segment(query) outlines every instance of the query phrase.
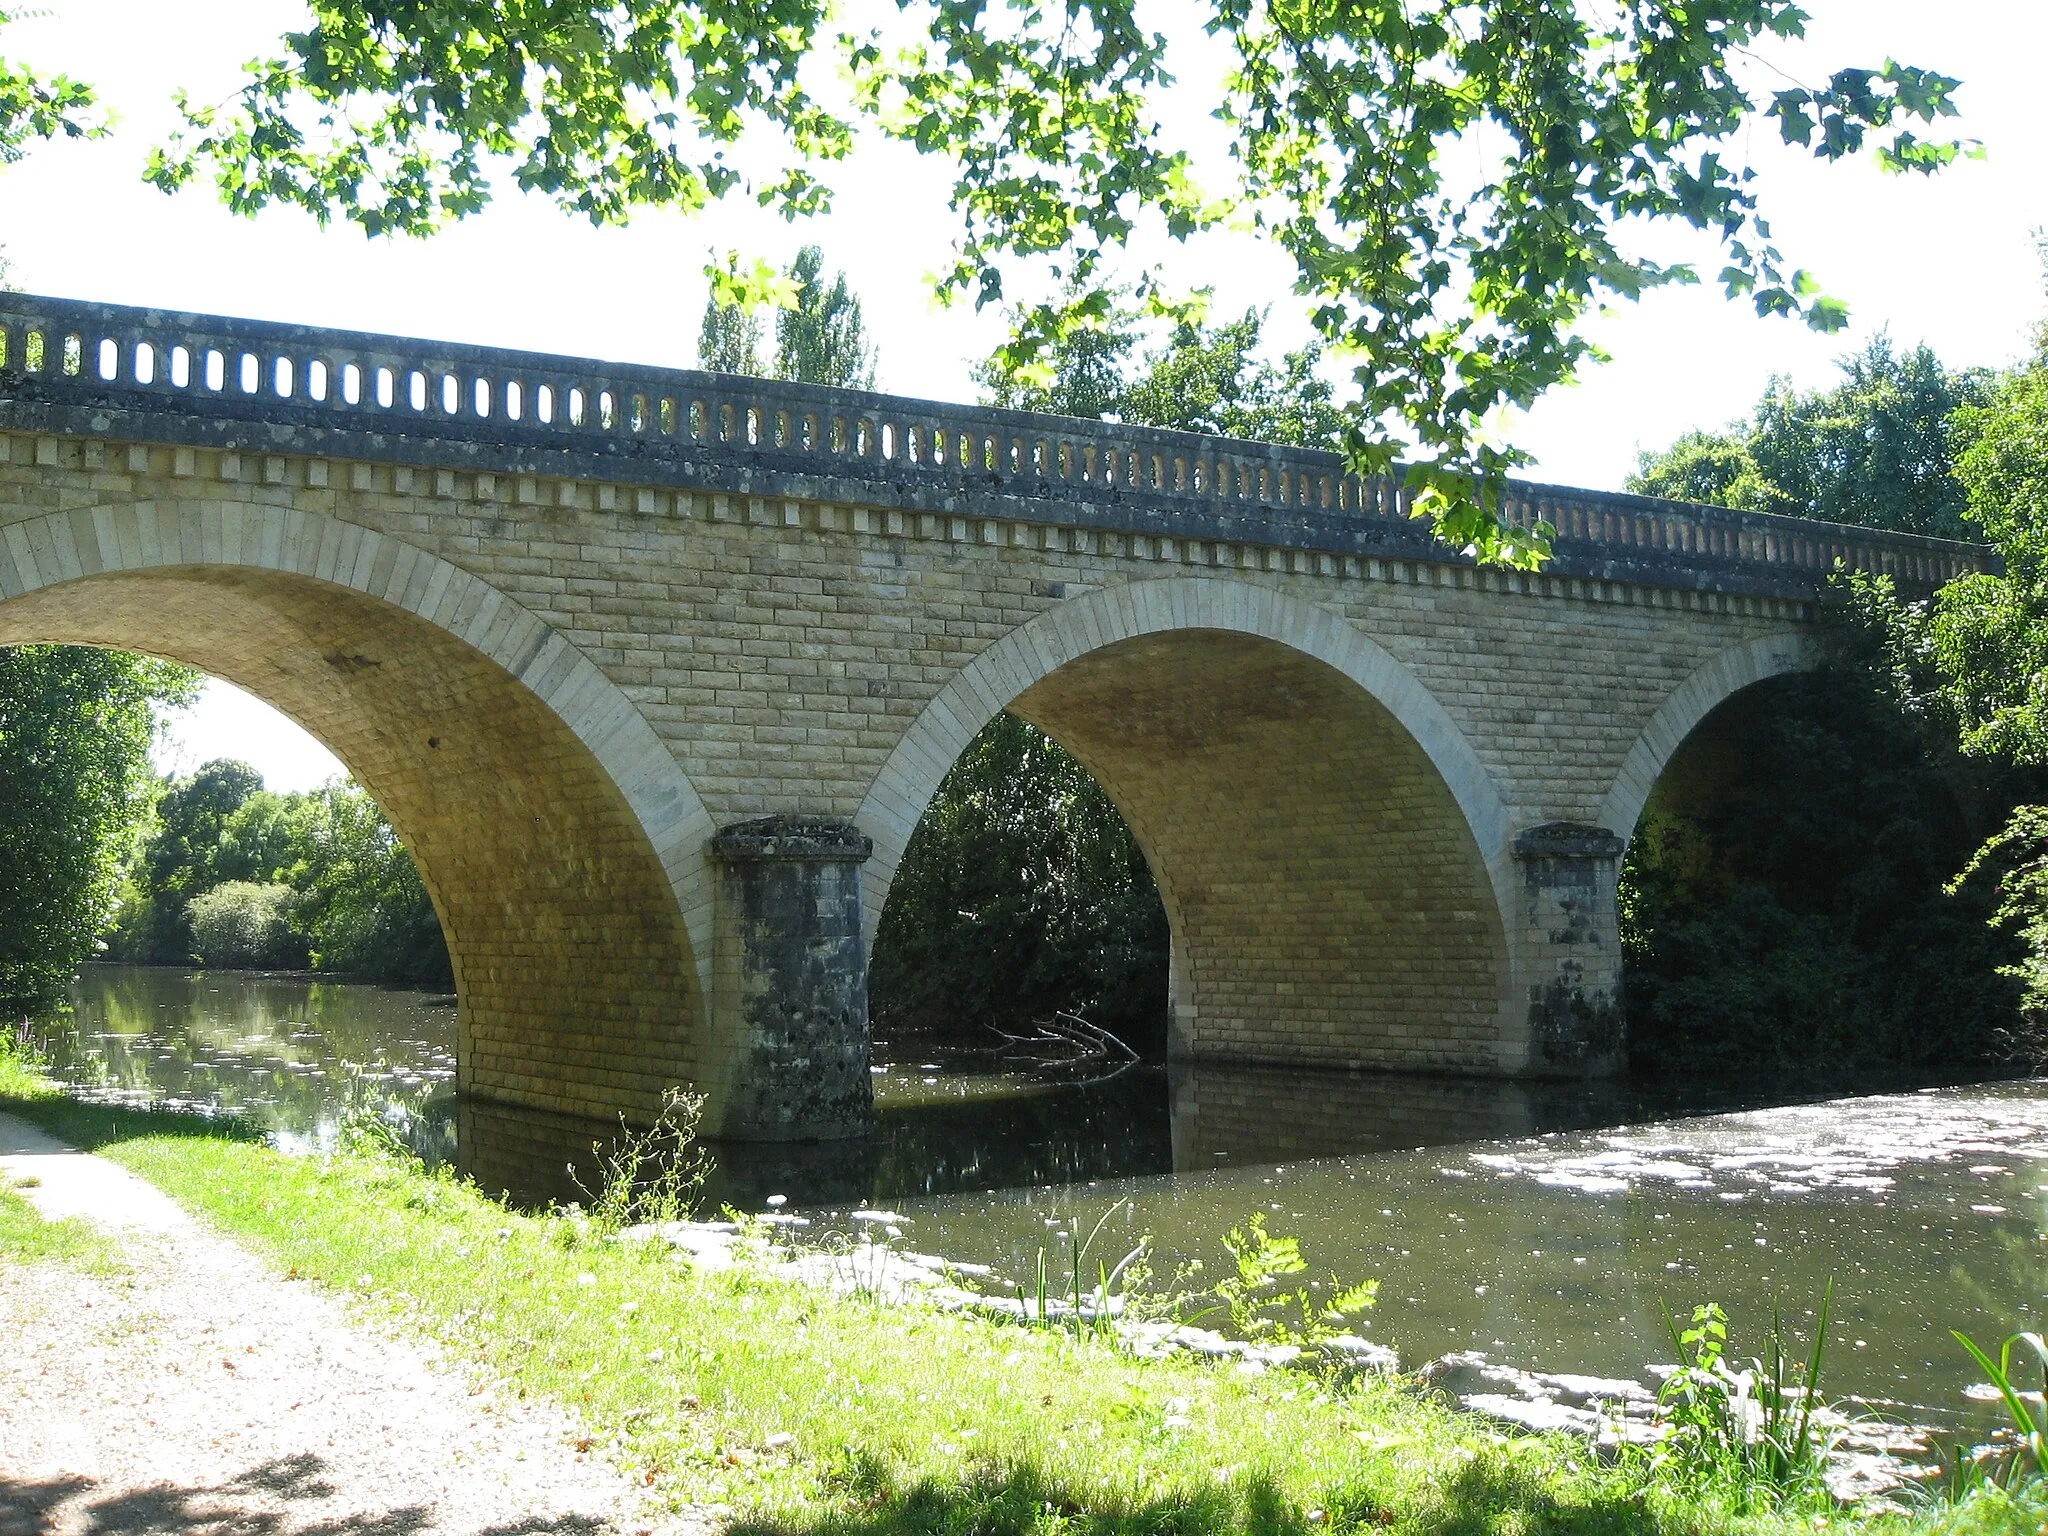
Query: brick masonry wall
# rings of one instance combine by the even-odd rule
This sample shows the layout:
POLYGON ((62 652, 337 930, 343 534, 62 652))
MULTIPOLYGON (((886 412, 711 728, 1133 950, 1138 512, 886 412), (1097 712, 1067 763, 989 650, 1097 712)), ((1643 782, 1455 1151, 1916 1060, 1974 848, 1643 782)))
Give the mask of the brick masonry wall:
POLYGON ((712 828, 776 810, 849 817, 876 838, 865 890, 871 926, 916 812, 973 729, 1010 702, 1069 741, 1128 807, 1175 911, 1191 1048, 1236 1055, 1514 1070, 1527 1065, 1525 999, 1544 969, 1514 914, 1511 837, 1550 821, 1599 822, 1727 685, 1792 664, 1803 603, 1071 527, 512 475, 14 433, 0 467, 0 639, 89 639, 176 654, 273 698, 340 750, 418 849, 459 955, 472 1089, 551 1109, 642 1111, 657 1079, 690 1074, 718 1093, 733 1064, 703 1003, 712 895, 701 846, 712 828))

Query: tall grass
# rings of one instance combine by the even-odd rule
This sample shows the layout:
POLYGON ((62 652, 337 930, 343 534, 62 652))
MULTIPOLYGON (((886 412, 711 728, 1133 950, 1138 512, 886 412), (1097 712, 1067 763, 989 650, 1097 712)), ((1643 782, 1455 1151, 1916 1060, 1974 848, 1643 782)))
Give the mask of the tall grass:
POLYGON ((1117 1288, 1128 1277, 1144 1274, 1143 1262, 1150 1248, 1150 1237, 1144 1238, 1113 1266, 1098 1258, 1094 1277, 1087 1277, 1084 1263, 1107 1222, 1129 1203, 1121 1200, 1103 1212, 1084 1241, 1080 1236, 1080 1218, 1073 1219, 1066 1228, 1068 1273, 1063 1283, 1056 1285, 1045 1247, 1038 1248, 1030 1292, 1023 1281, 1014 1282, 1020 1317, 1026 1325, 1113 1335, 1117 1316, 1125 1311, 1131 1295, 1117 1288))
POLYGON ((2005 1488, 2039 1480, 2048 1468, 2048 1342, 2037 1332, 2018 1332, 2004 1339, 1995 1360, 1965 1333, 1952 1329, 1952 1336, 1961 1344, 1999 1392, 2009 1418, 2007 1441, 1977 1448, 1972 1455, 1955 1457, 1950 1468, 1952 1491, 1963 1492, 1986 1482, 2005 1488), (2016 1346, 2023 1346, 2032 1359, 2027 1364, 2040 1370, 2041 1389, 2034 1395, 2018 1383, 2015 1372, 2016 1346), (2039 1396, 2039 1403, 2029 1403, 2029 1395, 2039 1396))
POLYGON ((1761 1355, 1741 1365, 1730 1362, 1727 1314, 1716 1304, 1695 1306, 1688 1326, 1682 1329, 1666 1307, 1663 1318, 1680 1363, 1661 1388, 1659 1404, 1664 1427, 1653 1456, 1653 1468, 1680 1486, 1710 1492, 1749 1512, 1828 1501, 1825 1473, 1834 1438, 1816 1432, 1815 1420, 1834 1292, 1831 1278, 1822 1293, 1810 1349, 1802 1363, 1789 1349, 1781 1309, 1775 1305, 1761 1355))

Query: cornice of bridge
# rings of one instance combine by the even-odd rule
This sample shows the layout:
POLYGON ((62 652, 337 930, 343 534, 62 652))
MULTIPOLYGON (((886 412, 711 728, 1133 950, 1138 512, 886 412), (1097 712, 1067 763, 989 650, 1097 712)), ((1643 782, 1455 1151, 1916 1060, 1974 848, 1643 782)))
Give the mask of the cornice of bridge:
MULTIPOLYGON (((1407 497, 1393 481, 1352 477, 1334 454, 1203 435, 727 375, 17 294, 0 294, 0 430, 674 490, 696 494, 832 504, 927 517, 983 519, 1451 566, 1472 565, 1407 514, 1407 497)), ((1836 564, 1892 575, 1904 592, 1921 593, 1965 572, 1996 569, 1996 553, 1983 546, 1650 498, 1512 481, 1507 506, 1515 522, 1549 521, 1560 531, 1547 576, 1709 593, 1810 600, 1836 564)))

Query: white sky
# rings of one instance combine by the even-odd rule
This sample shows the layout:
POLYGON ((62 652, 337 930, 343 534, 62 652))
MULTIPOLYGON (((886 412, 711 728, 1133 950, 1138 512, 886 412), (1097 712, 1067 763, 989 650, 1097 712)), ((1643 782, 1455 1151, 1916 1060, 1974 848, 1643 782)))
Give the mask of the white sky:
MULTIPOLYGON (((678 365, 692 364, 706 250, 736 248, 784 262, 809 240, 847 270, 880 344, 880 385, 895 392, 970 400, 970 367, 998 338, 996 317, 934 309, 922 277, 941 262, 951 233, 943 170, 896 146, 873 145, 841 168, 834 215, 794 227, 738 203, 692 221, 657 212, 622 230, 597 231, 511 190, 484 216, 426 242, 374 242, 282 210, 244 221, 217 207, 203 187, 169 199, 139 180, 145 152, 171 125, 170 92, 181 84, 202 102, 229 94, 240 62, 268 49, 299 14, 292 0, 209 0, 203 7, 148 0, 42 0, 35 14, 0 33, 5 53, 91 79, 123 118, 118 133, 98 143, 46 145, 0 176, 0 230, 19 285, 37 292, 678 365)), ((1831 338, 1727 304, 1711 286, 1659 294, 1598 322, 1593 332, 1616 360, 1541 403, 1511 435, 1538 456, 1535 478, 1616 489, 1642 449, 1743 414, 1775 372, 1814 386, 1834 377, 1832 360, 1884 329, 1903 345, 1928 340, 1951 366, 2012 362, 2045 304, 2030 231, 2048 222, 2048 135, 2039 119, 2039 61, 2048 55, 2048 7, 2035 0, 1810 0, 1812 41, 1771 61, 1808 84, 1835 67, 1896 57, 1962 77, 1960 134, 1984 139, 1990 154, 1930 180, 1884 177, 1868 161, 1824 167, 1756 140, 1779 244, 1851 306, 1852 330, 1831 338)), ((164 757, 186 768, 221 754, 255 761, 275 788, 306 788, 341 770, 311 739, 239 691, 216 688, 173 729, 164 757)), ((1234 235, 1191 249, 1141 242, 1136 260, 1163 259, 1182 286, 1214 285, 1220 313, 1272 304, 1272 335, 1289 344, 1305 336, 1285 258, 1234 235)), ((1210 138, 1200 67, 1188 70, 1168 122, 1195 143, 1210 138)), ((1708 272, 1712 251, 1692 249, 1708 272)))

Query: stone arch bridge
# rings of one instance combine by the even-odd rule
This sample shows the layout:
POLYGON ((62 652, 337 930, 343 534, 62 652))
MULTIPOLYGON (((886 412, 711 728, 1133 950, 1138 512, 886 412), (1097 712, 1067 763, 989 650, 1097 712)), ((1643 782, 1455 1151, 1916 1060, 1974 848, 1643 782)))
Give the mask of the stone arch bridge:
POLYGON ((1172 1048, 1177 1057, 1521 1075, 1600 1073, 1617 1060, 1616 861, 1661 768, 1695 724, 1731 693, 1798 664, 1822 579, 1839 561, 1922 591, 1989 558, 1972 546, 1620 496, 1517 485, 1512 515, 1558 526, 1557 559, 1539 576, 1478 569, 1407 517, 1393 486, 1350 478, 1333 456, 1213 438, 715 375, 10 295, 0 296, 0 639, 138 648, 196 665, 267 699, 327 743, 383 805, 420 864, 450 943, 461 1002, 459 1084, 477 1098, 577 1114, 649 1116, 671 1083, 701 1084, 723 1134, 789 1140, 858 1131, 868 1116, 865 954, 906 842, 940 779, 978 728, 1006 708, 1044 728, 1086 763, 1125 814, 1155 873, 1172 929, 1172 1048))

